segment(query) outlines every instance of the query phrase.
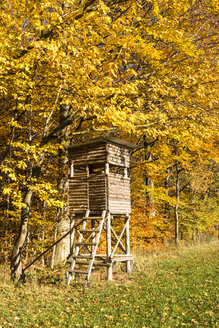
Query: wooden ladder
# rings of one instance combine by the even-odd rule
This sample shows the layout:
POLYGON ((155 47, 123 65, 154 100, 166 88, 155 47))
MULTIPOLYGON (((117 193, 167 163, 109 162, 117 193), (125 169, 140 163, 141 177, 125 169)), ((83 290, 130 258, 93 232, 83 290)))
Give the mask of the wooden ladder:
POLYGON ((69 285, 71 280, 74 280, 76 275, 81 274, 85 274, 85 287, 87 287, 93 267, 100 237, 103 227, 105 220, 106 215, 106 211, 104 210, 101 216, 97 217, 89 217, 89 210, 87 210, 85 217, 82 218, 83 221, 81 229, 79 229, 79 236, 78 240, 75 245, 75 250, 72 257, 70 266, 70 270, 68 270, 67 275, 67 284, 69 285), (87 223, 89 220, 93 220, 93 227, 96 221, 98 223, 98 227, 90 229, 86 229, 87 223), (88 254, 83 252, 84 249, 88 250, 88 254), (81 269, 80 267, 84 267, 85 265, 85 269, 81 269))

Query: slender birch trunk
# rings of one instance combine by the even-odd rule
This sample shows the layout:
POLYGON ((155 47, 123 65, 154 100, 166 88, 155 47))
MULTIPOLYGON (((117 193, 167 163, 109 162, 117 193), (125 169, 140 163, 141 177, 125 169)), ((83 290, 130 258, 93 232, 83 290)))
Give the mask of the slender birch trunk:
MULTIPOLYGON (((154 199, 153 195, 154 191, 154 184, 153 180, 149 179, 147 175, 145 173, 144 176, 144 185, 148 187, 150 192, 146 191, 146 202, 148 203, 149 207, 148 214, 153 217, 155 216, 154 203, 154 199)), ((151 160, 152 162, 152 155, 150 151, 149 152, 149 153, 144 155, 144 161, 150 162, 151 160)), ((144 146, 145 150, 148 149, 150 150, 150 146, 151 147, 145 140, 144 142, 144 146)))
POLYGON ((179 242, 179 215, 178 210, 179 210, 180 192, 179 174, 179 164, 177 160, 176 162, 176 204, 174 209, 175 225, 175 245, 178 246, 179 242))
MULTIPOLYGON (((54 267, 55 255, 56 249, 56 245, 54 245, 53 248, 51 260, 51 265, 50 267, 53 271, 54 267)), ((54 242, 56 242, 57 238, 57 225, 56 225, 54 233, 54 242)))

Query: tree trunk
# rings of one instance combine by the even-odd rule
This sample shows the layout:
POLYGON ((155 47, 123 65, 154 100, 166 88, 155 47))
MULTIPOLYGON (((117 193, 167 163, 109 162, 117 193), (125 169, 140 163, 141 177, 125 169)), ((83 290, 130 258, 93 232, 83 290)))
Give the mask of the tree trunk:
POLYGON ((11 259, 11 276, 13 280, 18 280, 22 279, 22 269, 21 254, 28 232, 29 214, 30 212, 31 200, 33 192, 31 190, 27 190, 26 193, 24 201, 26 207, 22 209, 21 217, 21 221, 18 235, 16 240, 14 246, 11 259))
MULTIPOLYGON (((5 244, 7 250, 9 247, 8 238, 8 228, 10 215, 9 214, 10 209, 11 205, 11 199, 10 194, 7 195, 6 204, 6 212, 5 229, 4 233, 5 235, 5 244)), ((9 143, 8 150, 8 154, 9 160, 11 163, 12 155, 12 151, 13 149, 12 144, 14 140, 15 129, 14 125, 11 129, 10 141, 9 143)), ((8 186, 9 184, 10 186, 11 181, 12 180, 8 177, 6 182, 8 186)), ((6 259, 4 260, 7 260, 8 256, 8 252, 6 255, 6 259)))
MULTIPOLYGON (((21 216, 21 221, 19 230, 18 235, 13 248, 11 260, 11 276, 13 280, 18 280, 22 279, 22 268, 21 255, 28 231, 29 215, 30 213, 31 201, 33 193, 32 191, 28 189, 25 194, 23 203, 27 206, 22 209, 21 216)), ((40 156, 39 166, 36 166, 31 169, 30 176, 37 178, 40 176, 41 171, 41 167, 44 160, 44 152, 42 152, 40 156)), ((70 108, 66 106, 62 106, 63 112, 61 110, 60 121, 60 125, 62 122, 69 114, 70 108)), ((49 118, 45 125, 45 129, 42 144, 43 145, 50 141, 45 138, 48 131, 49 123, 49 118)), ((64 186, 62 177, 60 181, 60 186, 64 186)), ((60 216, 63 217, 63 212, 61 208, 60 216)), ((65 193, 65 188, 60 187, 60 190, 63 190, 65 193)), ((68 126, 65 130, 66 131, 68 130, 68 126)), ((67 133, 64 133, 65 138, 67 133)), ((62 162, 60 165, 64 164, 62 162)))
MULTIPOLYGON (((170 168, 168 168, 167 171, 167 177, 166 175, 164 186, 165 184, 165 190, 166 196, 169 196, 169 186, 170 172, 170 168)), ((168 202, 165 202, 165 206, 164 210, 165 214, 165 218, 168 219, 169 217, 170 211, 170 207, 168 202)))
POLYGON ((176 204, 174 209, 175 223, 175 245, 178 246, 179 242, 179 212, 178 214, 179 207, 180 193, 179 176, 179 170, 178 161, 176 161, 176 204))
POLYGON ((150 179, 146 176, 144 176, 144 185, 148 187, 149 187, 150 191, 148 192, 146 192, 146 200, 148 204, 149 208, 148 213, 150 216, 155 217, 156 214, 154 208, 154 199, 153 195, 154 189, 154 184, 153 180, 150 179))
MULTIPOLYGON (((54 245, 53 248, 51 259, 51 265, 50 267, 53 271, 54 267, 55 256, 56 250, 56 245, 54 245)), ((57 238, 57 225, 56 225, 54 233, 54 242, 56 242, 57 238)))
MULTIPOLYGON (((66 146, 64 149, 59 149, 59 168, 58 173, 59 171, 58 182, 58 190, 60 195, 62 195, 63 200, 66 200, 66 195, 68 191, 68 150, 66 146)), ((58 238, 70 230, 70 221, 68 213, 68 205, 66 205, 62 208, 58 208, 57 213, 57 223, 58 221, 57 230, 57 234, 58 238)), ((55 248, 54 261, 55 265, 65 261, 70 253, 70 234, 59 243, 57 244, 55 248)), ((61 105, 60 108, 60 125, 62 125, 69 115, 71 111, 71 106, 61 105)), ((69 135, 69 126, 61 131, 59 136, 60 140, 60 144, 64 139, 67 143, 69 135)))
MULTIPOLYGON (((148 187, 149 187, 149 191, 150 192, 146 191, 146 201, 149 207, 148 214, 153 217, 155 217, 154 203, 154 199, 153 195, 154 191, 154 182, 150 179, 149 179, 147 175, 144 175, 144 185, 148 187)), ((144 148, 145 150, 149 150, 148 154, 145 154, 144 157, 144 161, 146 161, 148 162, 152 161, 152 155, 150 151, 151 144, 150 144, 145 141, 144 142, 144 148)))
MULTIPOLYGON (((27 237, 28 231, 29 218, 31 206, 31 202, 33 194, 33 190, 27 189, 25 193, 23 203, 24 203, 26 207, 22 209, 21 214, 21 218, 19 231, 13 248, 11 259, 11 276, 13 280, 22 280, 22 268, 21 255, 23 248, 25 242, 27 237)), ((41 172, 41 167, 44 157, 44 153, 42 153, 41 156, 39 166, 34 166, 36 167, 31 168, 31 171, 30 176, 33 177, 38 178, 41 172)))

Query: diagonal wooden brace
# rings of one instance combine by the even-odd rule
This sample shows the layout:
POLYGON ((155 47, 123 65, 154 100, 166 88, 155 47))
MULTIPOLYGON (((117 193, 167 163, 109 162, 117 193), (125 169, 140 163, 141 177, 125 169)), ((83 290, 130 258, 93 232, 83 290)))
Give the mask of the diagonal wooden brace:
POLYGON ((121 241, 121 239, 124 233, 128 223, 128 219, 125 224, 119 237, 112 253, 111 254, 111 259, 115 253, 116 250, 118 246, 121 241))

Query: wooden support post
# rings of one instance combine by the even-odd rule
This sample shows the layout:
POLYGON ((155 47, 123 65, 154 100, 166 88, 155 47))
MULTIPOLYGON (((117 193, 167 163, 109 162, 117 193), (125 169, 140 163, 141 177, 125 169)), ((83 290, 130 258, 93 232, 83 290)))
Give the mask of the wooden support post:
POLYGON ((119 237, 115 246, 111 254, 112 258, 113 257, 117 249, 117 248, 121 241, 123 235, 126 229, 127 221, 126 222, 119 237))
POLYGON ((105 166, 105 174, 108 175, 109 175, 109 163, 106 163, 105 166))
POLYGON ((89 165, 86 165, 86 169, 87 181, 86 185, 87 187, 87 209, 90 209, 89 198, 89 165))
POLYGON ((74 163, 72 160, 70 170, 70 177, 72 178, 74 175, 74 163))
MULTIPOLYGON (((127 215, 125 224, 126 224, 125 238, 126 248, 126 255, 129 256, 130 256, 130 240, 129 227, 129 223, 130 217, 131 216, 127 215)), ((126 264, 126 272, 130 274, 131 272, 131 265, 130 261, 127 261, 126 264)))
MULTIPOLYGON (((96 238, 95 233, 92 233, 91 237, 91 241, 92 243, 96 243, 96 238)), ((91 228, 94 229, 95 229, 95 222, 93 219, 91 222, 91 228)), ((92 255, 95 249, 95 246, 91 246, 91 251, 92 255)))
POLYGON ((74 250, 74 242, 75 236, 74 221, 74 216, 73 214, 70 218, 70 255, 73 254, 74 250))
POLYGON ((105 192, 106 200, 105 204, 106 206, 106 210, 109 211, 109 163, 106 163, 105 166, 105 184, 106 188, 105 192))
MULTIPOLYGON (((107 227, 106 231, 107 245, 107 258, 109 259, 111 256, 111 216, 109 212, 107 216, 107 221, 106 223, 107 227)), ((110 265, 107 269, 107 277, 108 281, 111 281, 113 279, 112 274, 112 263, 110 263, 110 265)))

